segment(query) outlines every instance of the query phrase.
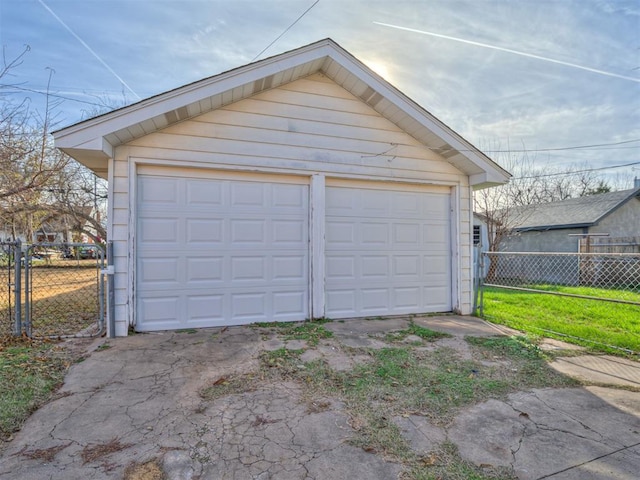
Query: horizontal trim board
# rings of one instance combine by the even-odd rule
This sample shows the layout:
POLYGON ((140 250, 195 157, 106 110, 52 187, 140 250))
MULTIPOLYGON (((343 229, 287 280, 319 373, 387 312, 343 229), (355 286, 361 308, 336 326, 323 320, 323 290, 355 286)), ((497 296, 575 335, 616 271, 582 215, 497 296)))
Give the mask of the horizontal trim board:
POLYGON ((309 185, 310 181, 310 176, 246 172, 219 170, 208 168, 195 168, 171 167, 142 164, 137 162, 137 175, 148 175, 181 178, 208 179, 231 180, 291 184, 309 185))

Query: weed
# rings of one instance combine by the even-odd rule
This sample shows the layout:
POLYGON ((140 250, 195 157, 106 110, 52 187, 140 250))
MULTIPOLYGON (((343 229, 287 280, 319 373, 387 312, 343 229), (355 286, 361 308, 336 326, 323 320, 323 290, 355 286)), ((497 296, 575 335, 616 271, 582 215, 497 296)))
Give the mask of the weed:
POLYGON ((516 480, 517 478, 511 469, 503 467, 494 467, 489 465, 477 466, 461 458, 456 445, 450 442, 444 442, 438 448, 426 455, 415 457, 402 478, 416 480, 437 480, 445 478, 451 480, 516 480))
POLYGON ((101 351, 106 350, 112 348, 112 346, 107 343, 106 343, 99 345, 96 349, 96 351, 101 351))
POLYGON ((199 390, 199 396, 205 400, 211 401, 224 396, 249 392, 254 390, 255 380, 254 375, 237 375, 239 376, 229 375, 231 376, 221 377, 211 382, 205 387, 199 390))
POLYGON ((444 338, 451 337, 451 335, 446 333, 438 332, 416 324, 412 320, 408 328, 404 330, 389 333, 385 336, 385 340, 392 343, 397 342, 402 342, 407 336, 411 335, 419 337, 424 340, 431 342, 444 338))
POLYGON ((176 330, 176 333, 180 333, 193 334, 197 333, 197 330, 192 328, 187 328, 185 329, 180 329, 176 330))
POLYGON ((283 336, 285 340, 305 340, 309 346, 318 346, 319 340, 332 337, 333 333, 325 328, 323 324, 331 320, 323 318, 308 321, 302 322, 277 322, 261 323, 252 325, 253 328, 270 328, 275 329, 278 334, 283 336))
POLYGON ((374 409, 366 408, 355 413, 352 411, 353 418, 352 425, 356 431, 356 435, 348 441, 353 445, 359 447, 368 452, 378 454, 389 460, 405 462, 413 458, 414 455, 408 443, 401 433, 399 428, 386 416, 382 413, 374 409))
POLYGON ((548 354, 541 350, 536 344, 521 336, 511 337, 490 337, 486 338, 466 337, 466 341, 475 348, 477 357, 492 360, 507 360, 510 366, 506 368, 491 368, 488 373, 494 378, 511 382, 513 388, 520 389, 547 387, 554 387, 559 388, 579 385, 579 382, 563 375, 550 368, 547 363, 548 354))

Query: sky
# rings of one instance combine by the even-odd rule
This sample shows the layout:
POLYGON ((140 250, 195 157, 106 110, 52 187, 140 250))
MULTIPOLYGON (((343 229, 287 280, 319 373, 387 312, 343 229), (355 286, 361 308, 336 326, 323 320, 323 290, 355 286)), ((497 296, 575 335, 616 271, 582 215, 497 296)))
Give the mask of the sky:
POLYGON ((503 165, 526 154, 542 169, 588 168, 622 188, 632 188, 634 175, 640 178, 640 0, 184 0, 0 0, 0 42, 7 62, 29 47, 20 64, 0 79, 0 101, 28 101, 34 111, 43 114, 48 82, 56 127, 61 128, 96 114, 100 105, 121 106, 236 67, 330 37, 443 122, 503 165))

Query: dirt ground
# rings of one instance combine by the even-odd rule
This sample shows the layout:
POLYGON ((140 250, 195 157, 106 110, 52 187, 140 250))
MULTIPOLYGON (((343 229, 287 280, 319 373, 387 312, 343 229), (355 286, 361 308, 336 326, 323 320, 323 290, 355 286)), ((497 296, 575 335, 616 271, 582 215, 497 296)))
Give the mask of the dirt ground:
MULTIPOLYGON (((218 328, 135 335, 122 339, 93 341, 87 358, 73 366, 56 398, 33 415, 0 456, 0 480, 84 478, 90 480, 116 478, 129 480, 156 479, 316 479, 392 480, 397 479, 482 479, 632 480, 640 469, 640 388, 578 382, 549 368, 539 347, 473 317, 434 317, 218 328)), ((552 354, 576 359, 580 353, 560 348, 552 354)))

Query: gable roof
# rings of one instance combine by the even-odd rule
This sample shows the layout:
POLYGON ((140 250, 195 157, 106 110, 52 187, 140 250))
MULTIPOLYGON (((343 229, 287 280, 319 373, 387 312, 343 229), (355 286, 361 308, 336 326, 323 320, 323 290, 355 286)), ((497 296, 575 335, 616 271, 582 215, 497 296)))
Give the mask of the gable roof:
POLYGON ((636 197, 640 198, 640 188, 599 194, 569 199, 562 201, 531 205, 515 208, 510 215, 512 220, 512 224, 516 231, 537 230, 545 230, 588 227, 596 224, 602 219, 630 200, 636 197))
POLYGON ((249 64, 169 91, 99 116, 75 124, 53 132, 56 146, 101 176, 106 176, 108 159, 112 158, 115 147, 173 124, 205 113, 318 72, 322 73, 347 90, 460 170, 470 176, 470 182, 476 189, 505 183, 511 175, 451 129, 371 70, 331 39, 325 39, 306 46, 249 64))

